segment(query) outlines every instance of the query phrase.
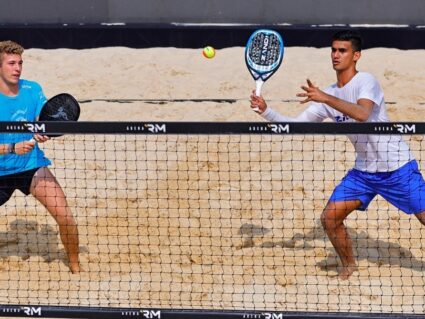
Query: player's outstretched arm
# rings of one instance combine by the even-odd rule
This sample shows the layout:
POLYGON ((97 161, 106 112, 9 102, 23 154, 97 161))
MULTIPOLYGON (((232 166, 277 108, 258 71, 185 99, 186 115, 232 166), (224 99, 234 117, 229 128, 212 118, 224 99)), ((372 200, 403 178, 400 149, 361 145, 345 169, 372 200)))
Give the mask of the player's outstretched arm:
POLYGON ((301 113, 295 117, 291 117, 285 116, 267 106, 267 104, 262 96, 256 96, 255 91, 254 89, 250 98, 250 105, 252 109, 253 109, 265 119, 271 122, 322 122, 325 117, 319 114, 312 108, 308 108, 301 113))
POLYGON ((335 109, 355 120, 362 122, 367 121, 372 110, 374 105, 373 101, 366 99, 358 99, 357 104, 348 102, 326 93, 321 90, 316 86, 307 78, 307 86, 304 85, 300 87, 304 92, 296 94, 298 95, 296 96, 306 98, 300 102, 302 103, 313 102, 324 103, 335 109))

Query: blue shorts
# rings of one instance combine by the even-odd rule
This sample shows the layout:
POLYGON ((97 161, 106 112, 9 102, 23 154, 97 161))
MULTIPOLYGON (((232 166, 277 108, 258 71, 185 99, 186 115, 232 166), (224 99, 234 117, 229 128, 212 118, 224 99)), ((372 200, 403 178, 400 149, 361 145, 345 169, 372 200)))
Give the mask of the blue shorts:
POLYGON ((350 170, 335 189, 328 202, 360 200, 361 204, 359 210, 365 210, 376 195, 380 195, 393 205, 402 211, 408 214, 415 214, 425 211, 425 182, 418 168, 417 162, 414 159, 393 172, 382 172, 372 173, 364 172, 354 169, 350 170))

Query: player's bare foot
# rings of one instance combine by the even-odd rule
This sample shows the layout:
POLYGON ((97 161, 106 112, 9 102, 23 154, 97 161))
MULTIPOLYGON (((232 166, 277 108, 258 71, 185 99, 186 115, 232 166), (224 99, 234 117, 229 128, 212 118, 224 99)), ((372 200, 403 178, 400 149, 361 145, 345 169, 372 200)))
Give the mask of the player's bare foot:
POLYGON ((351 265, 342 267, 341 268, 338 273, 338 277, 343 280, 346 280, 358 269, 356 265, 351 265))
POLYGON ((70 269, 73 274, 77 274, 81 272, 82 272, 86 271, 78 264, 80 263, 70 263, 69 266, 70 269))

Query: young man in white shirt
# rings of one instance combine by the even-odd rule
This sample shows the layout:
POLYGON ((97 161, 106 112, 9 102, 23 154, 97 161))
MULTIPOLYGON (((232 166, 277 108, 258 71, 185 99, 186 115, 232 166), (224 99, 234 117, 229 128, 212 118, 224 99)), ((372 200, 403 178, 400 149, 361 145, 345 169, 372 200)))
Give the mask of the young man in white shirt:
MULTIPOLYGON (((348 279, 357 268, 353 254, 352 241, 343 222, 350 213, 355 210, 365 210, 374 197, 379 194, 393 205, 408 214, 414 214, 423 225, 425 225, 425 183, 416 162, 407 145, 400 136, 390 135, 349 135, 348 137, 353 144, 356 152, 356 159, 354 168, 350 170, 333 192, 321 216, 321 222, 341 261, 341 267, 338 274, 341 279, 348 279)), ((356 64, 361 56, 362 39, 357 32, 348 30, 338 32, 332 37, 331 54, 333 68, 336 72, 337 82, 322 91, 307 79, 307 85, 301 86, 303 92, 296 95, 305 99, 301 103, 312 102, 308 108, 295 118, 286 117, 268 107, 263 97, 255 95, 255 90, 251 96, 251 107, 267 120, 273 122, 321 122, 328 117, 336 122, 389 122, 386 110, 383 92, 378 82, 371 74, 357 71, 356 64)))

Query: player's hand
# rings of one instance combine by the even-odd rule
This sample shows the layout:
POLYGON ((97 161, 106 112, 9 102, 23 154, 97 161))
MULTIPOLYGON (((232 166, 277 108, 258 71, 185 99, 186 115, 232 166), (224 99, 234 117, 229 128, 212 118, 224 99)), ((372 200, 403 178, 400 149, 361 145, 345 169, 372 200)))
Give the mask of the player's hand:
POLYGON ((307 80, 307 86, 304 85, 300 88, 306 92, 300 93, 299 93, 295 96, 300 97, 304 97, 306 98, 299 103, 303 103, 302 104, 312 101, 322 103, 326 103, 328 95, 317 87, 308 79, 307 80))
POLYGON ((50 137, 46 135, 35 134, 33 137, 34 140, 39 143, 43 143, 51 139, 50 138, 50 137))
POLYGON ((16 142, 14 149, 15 154, 22 155, 32 151, 35 145, 35 141, 25 141, 17 143, 16 142))
POLYGON ((251 95, 250 98, 250 105, 253 110, 258 113, 261 114, 267 109, 267 105, 263 97, 262 96, 258 96, 255 94, 255 90, 253 90, 251 95))

